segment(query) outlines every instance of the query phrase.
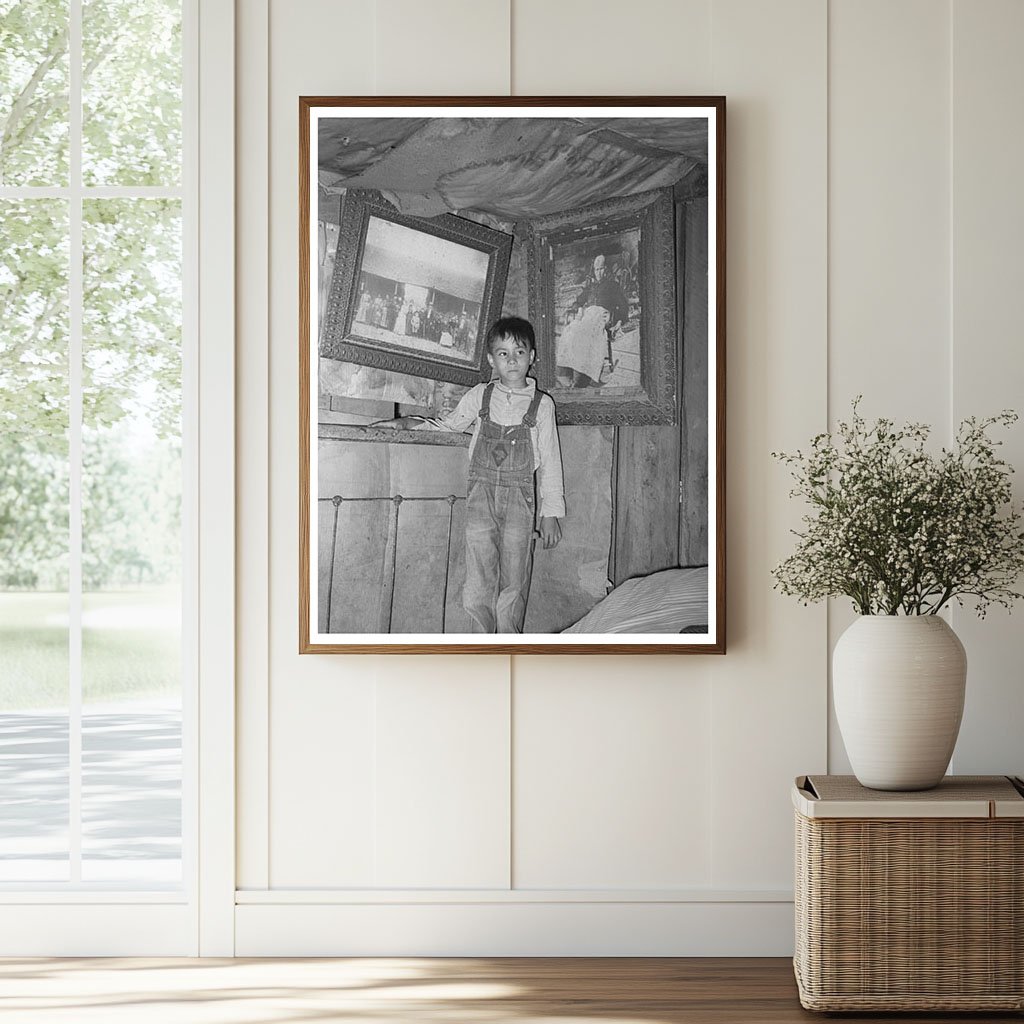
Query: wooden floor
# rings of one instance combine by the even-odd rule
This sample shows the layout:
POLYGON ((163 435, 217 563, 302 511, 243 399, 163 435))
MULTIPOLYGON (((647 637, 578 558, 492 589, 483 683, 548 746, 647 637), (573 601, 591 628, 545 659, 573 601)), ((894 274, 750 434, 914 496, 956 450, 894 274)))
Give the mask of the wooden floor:
MULTIPOLYGON (((770 1024, 837 1019, 801 1010, 788 959, 293 959, 253 960, 249 959, 0 959, 0 1023, 7 1024, 320 1024, 337 1021, 358 1024, 458 1022, 464 1024, 730 1024, 749 1021, 770 1024)), ((1024 1015, 1012 1014, 843 1015, 852 1022, 899 1020, 922 1024, 951 1021, 1022 1022, 1024 1015)))

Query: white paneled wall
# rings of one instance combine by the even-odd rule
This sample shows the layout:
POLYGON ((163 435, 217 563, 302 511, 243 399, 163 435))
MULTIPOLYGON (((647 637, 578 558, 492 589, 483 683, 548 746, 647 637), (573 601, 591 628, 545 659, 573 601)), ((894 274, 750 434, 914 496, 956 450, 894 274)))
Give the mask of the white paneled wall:
MULTIPOLYGON (((270 850, 256 874, 246 872, 248 852, 242 849, 239 884, 243 888, 300 887, 319 884, 372 885, 375 875, 373 834, 375 659, 300 658, 297 653, 298 561, 295 539, 298 535, 298 309, 297 305, 298 173, 298 97, 303 94, 370 93, 374 90, 375 13, 372 2, 269 4, 269 49, 254 56, 269 63, 269 204, 252 215, 269 217, 269 371, 268 420, 270 444, 269 507, 269 676, 255 700, 268 700, 268 740, 262 763, 253 767, 268 778, 265 803, 241 806, 239 814, 244 840, 270 850)), ((239 700, 244 715, 248 681, 243 681, 239 700)), ((243 757, 248 753, 243 736, 239 741, 243 757)))
POLYGON ((510 706, 508 657, 439 656, 409 675, 396 671, 386 658, 377 679, 376 736, 375 848, 376 885, 383 888, 499 889, 508 887, 510 875, 510 706))
POLYGON ((950 336, 949 41, 948 4, 921 0, 831 0, 829 42, 829 234, 829 400, 832 419, 847 418, 851 399, 863 393, 862 411, 868 416, 921 419, 945 434, 949 416, 948 360, 950 336))
MULTIPOLYGON (((639 0, 630 4, 535 0, 248 0, 239 7, 239 154, 240 426, 238 947, 239 953, 786 954, 791 945, 790 783, 795 774, 844 765, 841 746, 828 727, 827 651, 846 611, 804 607, 771 592, 769 569, 788 552, 800 512, 770 451, 796 448, 844 412, 852 395, 864 391, 867 413, 926 418, 943 434, 961 414, 1020 403, 1024 373, 1016 299, 1024 290, 1018 250, 1024 207, 1016 182, 1024 144, 1013 128, 1024 90, 1014 46, 1024 28, 1018 0, 775 0, 639 0), (297 101, 300 94, 504 94, 725 94, 728 101, 728 654, 724 657, 297 656, 297 101)), ((972 693, 957 768, 992 772, 1024 769, 1007 709, 1024 719, 1020 629, 996 614, 980 626, 957 619, 972 657, 972 693)), ((1020 429, 1007 450, 1024 466, 1020 429)))
POLYGON ((375 0, 376 30, 372 45, 375 73, 373 94, 410 95, 505 95, 509 90, 510 51, 508 45, 510 12, 507 0, 375 0))
POLYGON ((797 774, 825 769, 826 675, 823 608, 807 609, 771 594, 769 569, 786 553, 800 513, 788 499, 784 475, 770 457, 771 450, 794 447, 825 426, 826 106, 825 7, 814 0, 717 0, 712 6, 712 79, 708 87, 727 96, 728 152, 728 496, 728 656, 706 665, 713 704, 713 883, 724 889, 790 889, 792 872, 791 819, 788 788, 797 774))
POLYGON ((269 197, 269 19, 266 4, 241 4, 237 11, 236 151, 241 157, 236 165, 236 331, 244 341, 245 357, 236 360, 236 419, 237 423, 236 492, 239 511, 236 523, 236 546, 242 557, 237 563, 236 609, 238 642, 236 654, 236 807, 248 809, 236 817, 236 884, 266 886, 269 850, 267 822, 268 793, 269 575, 269 354, 268 350, 270 302, 268 201, 269 197))
POLYGON ((598 2, 591 0, 515 0, 510 5, 512 12, 512 87, 517 95, 709 95, 713 93, 711 81, 711 33, 715 4, 706 0, 632 0, 628 3, 598 2))
MULTIPOLYGON (((1017 298, 1024 290, 1024 264, 1017 255, 1024 227, 1024 208, 1017 169, 1024 158, 1024 138, 1011 127, 1024 100, 1024 72, 1015 51, 1024 35, 1024 7, 1015 1, 833 0, 830 5, 829 403, 831 424, 847 416, 851 398, 862 393, 865 414, 931 422, 937 439, 946 444, 962 418, 1012 408, 1024 412, 1024 360, 1017 298)), ((951 619, 968 652, 969 674, 965 719, 951 769, 962 774, 1024 771, 1024 689, 1021 685, 1024 637, 1018 621, 997 610, 981 623, 972 613, 954 608, 951 619)), ((1024 470, 1024 425, 1004 435, 1006 458, 1024 470)), ((854 617, 847 602, 833 602, 830 617, 830 646, 854 617)), ((832 771, 850 770, 834 720, 830 730, 829 764, 832 771)))
MULTIPOLYGON (((954 0, 952 7, 952 80, 954 84, 952 116, 952 345, 949 381, 954 422, 1012 407, 1024 415, 1024 329, 1024 197, 1020 170, 1024 163, 1024 134, 1018 128, 1024 103, 1024 69, 1018 52, 1024 36, 1024 4, 1011 0, 954 0)), ((953 761, 959 772, 1013 771, 1024 776, 1024 608, 1019 606, 1012 617, 997 609, 982 622, 966 611, 954 611, 954 624, 965 645, 969 661, 968 691, 962 734, 953 761)), ((1018 424, 1005 438, 1003 454, 1018 469, 1017 496, 1024 499, 1024 425, 1018 424)))
POLYGON ((710 689, 703 674, 681 674, 678 658, 651 656, 638 671, 634 658, 607 655, 568 666, 564 657, 515 658, 513 712, 514 886, 524 889, 667 889, 711 885, 711 801, 712 731, 710 689))
MULTIPOLYGON (((830 426, 849 418, 852 399, 862 394, 861 412, 868 418, 912 419, 932 423, 939 437, 948 435, 950 326, 949 5, 928 0, 831 0, 829 40, 829 316, 828 345, 830 426)), ((854 618, 850 601, 830 602, 829 650, 854 618)), ((851 770, 834 717, 830 729, 829 766, 834 773, 851 770)))
MULTIPOLYGON (((302 674, 293 667, 287 679, 274 678, 271 707, 270 798, 268 810, 255 805, 264 834, 249 841, 259 842, 270 849, 269 878, 243 874, 239 882, 245 888, 302 888, 312 885, 371 887, 376 885, 375 838, 375 755, 376 659, 365 659, 365 664, 332 665, 330 659, 318 659, 302 674)), ((243 806, 240 817, 244 823, 247 809, 243 806)))

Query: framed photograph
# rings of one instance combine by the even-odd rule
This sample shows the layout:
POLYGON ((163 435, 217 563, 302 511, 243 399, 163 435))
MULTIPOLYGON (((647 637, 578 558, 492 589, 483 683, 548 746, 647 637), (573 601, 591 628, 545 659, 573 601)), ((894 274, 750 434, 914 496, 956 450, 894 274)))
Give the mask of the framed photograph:
POLYGON ((538 384, 554 398, 560 424, 632 424, 676 423, 677 398, 676 264, 673 190, 664 189, 625 197, 537 219, 529 225, 530 315, 538 330, 538 384))
POLYGON ((433 379, 471 385, 478 383, 486 363, 484 348, 485 329, 499 316, 513 237, 467 219, 445 214, 430 219, 405 216, 376 192, 352 188, 339 197, 341 212, 334 271, 321 330, 320 354, 325 357, 433 379))
POLYGON ((299 653, 725 653, 725 100, 721 98, 300 97, 299 105, 299 653))

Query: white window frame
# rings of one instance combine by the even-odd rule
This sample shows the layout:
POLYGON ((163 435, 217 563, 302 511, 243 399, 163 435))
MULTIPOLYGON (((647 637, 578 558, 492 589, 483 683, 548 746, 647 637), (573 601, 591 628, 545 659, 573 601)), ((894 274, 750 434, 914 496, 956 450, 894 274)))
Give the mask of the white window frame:
POLYGON ((197 269, 199 446, 199 566, 198 837, 198 953, 202 956, 234 956, 235 910, 235 348, 235 0, 187 0, 198 9, 199 89, 202 105, 193 119, 198 125, 198 262, 197 269))
POLYGON ((182 864, 182 887, 144 891, 110 883, 80 882, 80 827, 71 829, 72 876, 69 883, 6 884, 0 887, 0 955, 234 955, 234 46, 234 0, 183 0, 183 161, 180 187, 83 186, 81 171, 81 100, 82 0, 70 0, 69 175, 68 187, 2 187, 0 198, 65 198, 69 209, 69 345, 71 504, 70 540, 69 731, 71 821, 81 819, 81 677, 82 221, 84 200, 91 198, 176 198, 183 203, 183 469, 182 864))

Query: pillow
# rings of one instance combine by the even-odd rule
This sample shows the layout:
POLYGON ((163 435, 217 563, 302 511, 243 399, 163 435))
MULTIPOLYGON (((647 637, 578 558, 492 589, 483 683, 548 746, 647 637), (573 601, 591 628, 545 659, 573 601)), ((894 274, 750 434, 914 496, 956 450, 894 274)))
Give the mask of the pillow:
POLYGON ((562 632, 568 633, 663 633, 696 632, 708 620, 708 575, 706 567, 669 569, 626 581, 613 590, 576 623, 562 632))

